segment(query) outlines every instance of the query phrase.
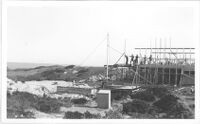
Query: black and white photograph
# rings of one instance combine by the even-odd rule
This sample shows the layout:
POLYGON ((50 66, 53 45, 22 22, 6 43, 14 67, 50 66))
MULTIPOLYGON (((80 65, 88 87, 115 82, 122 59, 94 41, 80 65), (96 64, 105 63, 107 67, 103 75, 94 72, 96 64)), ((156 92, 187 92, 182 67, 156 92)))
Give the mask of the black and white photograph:
POLYGON ((54 1, 49 2, 41 1, 33 2, 35 1, 4 1, 3 14, 3 46, 2 58, 3 60, 2 95, 5 94, 2 98, 2 109, 4 112, 6 120, 41 119, 77 120, 78 119, 125 119, 129 120, 140 119, 197 119, 197 111, 199 104, 196 93, 199 92, 199 83, 197 70, 199 59, 199 11, 200 1, 93 1, 54 1))

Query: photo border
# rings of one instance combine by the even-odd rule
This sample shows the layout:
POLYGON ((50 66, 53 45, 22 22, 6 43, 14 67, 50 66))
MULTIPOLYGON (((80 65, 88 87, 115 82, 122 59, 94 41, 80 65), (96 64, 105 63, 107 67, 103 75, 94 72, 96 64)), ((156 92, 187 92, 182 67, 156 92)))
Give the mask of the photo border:
MULTIPOLYGON (((76 5, 83 1, 82 0, 70 1, 65 1, 61 0, 55 1, 38 1, 40 0, 35 1, 33 0, 29 1, 21 0, 13 1, 9 1, 3 0, 2 3, 2 44, 1 49, 2 47, 1 56, 1 68, 2 72, 1 76, 1 90, 2 88, 1 96, 2 94, 1 101, 1 116, 2 122, 7 123, 98 123, 111 123, 134 123, 132 122, 141 123, 158 123, 163 122, 168 124, 169 123, 199 123, 200 121, 200 103, 199 98, 200 94, 199 90, 200 90, 199 82, 200 80, 199 75, 199 71, 200 65, 199 60, 200 54, 199 45, 200 24, 199 26, 200 20, 200 12, 199 6, 200 8, 200 3, 198 0, 190 1, 179 0, 177 1, 162 1, 154 0, 156 1, 151 1, 141 0, 144 2, 148 2, 151 4, 152 2, 156 2, 156 4, 160 2, 173 2, 177 5, 181 3, 182 4, 188 7, 188 3, 192 3, 191 4, 190 6, 194 7, 194 30, 195 34, 194 40, 196 44, 195 53, 195 119, 125 119, 127 120, 121 119, 69 119, 71 120, 63 119, 7 119, 6 103, 7 99, 6 100, 7 80, 7 71, 6 73, 7 67, 7 42, 6 44, 7 38, 7 8, 11 6, 28 6, 33 7, 40 6, 44 7, 45 6, 64 6, 76 2, 76 5)), ((113 2, 117 2, 121 3, 126 2, 141 2, 139 1, 126 0, 124 1, 119 0, 109 1, 99 1, 101 0, 90 1, 84 0, 84 4, 88 3, 89 4, 93 4, 93 2, 98 2, 101 4, 105 2, 111 3, 113 2)))

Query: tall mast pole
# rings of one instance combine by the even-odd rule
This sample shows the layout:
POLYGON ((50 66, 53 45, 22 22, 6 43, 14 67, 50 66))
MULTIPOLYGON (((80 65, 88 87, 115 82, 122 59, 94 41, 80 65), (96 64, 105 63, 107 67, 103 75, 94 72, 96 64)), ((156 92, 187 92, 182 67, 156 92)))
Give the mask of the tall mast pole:
POLYGON ((171 36, 169 40, 170 40, 170 56, 169 54, 170 64, 171 62, 171 51, 172 53, 171 48, 171 36))
POLYGON ((150 50, 151 48, 150 52, 150 56, 152 53, 152 41, 150 39, 150 50))
MULTIPOLYGON (((170 72, 171 74, 171 69, 169 67, 169 84, 171 84, 171 75, 170 72)), ((171 36, 170 39, 170 52, 172 52, 171 49, 171 36)), ((170 55, 170 64, 171 62, 171 53, 170 55)), ((173 88, 174 90, 174 85, 173 88)))
POLYGON ((157 76, 156 78, 157 74, 157 48, 156 50, 157 46, 157 38, 155 38, 155 65, 154 78, 154 86, 157 82, 157 78, 156 80, 157 76))
POLYGON ((161 51, 162 45, 162 39, 160 37, 160 64, 162 61, 162 53, 161 55, 162 49, 161 51))
MULTIPOLYGON (((124 45, 124 54, 126 57, 126 40, 125 38, 124 45)), ((123 74, 123 78, 127 77, 126 76, 126 72, 124 68, 122 68, 123 74)), ((126 58, 124 56, 124 62, 126 65, 126 58)))
MULTIPOLYGON (((126 40, 125 38, 124 45, 124 55, 126 55, 126 40)), ((124 57, 124 62, 125 64, 126 60, 124 57)))
POLYGON ((156 50, 157 42, 156 44, 157 40, 156 42, 157 39, 155 37, 155 63, 157 63, 157 48, 156 50))
POLYGON ((167 48, 166 43, 167 41, 165 40, 167 40, 165 36, 164 42, 164 61, 166 64, 166 49, 165 48, 167 48))
POLYGON ((109 33, 107 33, 107 67, 106 80, 108 84, 108 70, 109 66, 108 68, 109 62, 109 33))

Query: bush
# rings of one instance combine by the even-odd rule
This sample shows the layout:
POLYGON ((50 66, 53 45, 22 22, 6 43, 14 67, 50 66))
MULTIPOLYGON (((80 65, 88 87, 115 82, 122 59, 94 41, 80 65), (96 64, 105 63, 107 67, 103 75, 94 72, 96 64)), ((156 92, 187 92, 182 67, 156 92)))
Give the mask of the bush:
POLYGON ((176 106, 177 101, 179 98, 171 94, 167 95, 163 97, 159 100, 157 102, 153 103, 153 105, 161 109, 162 112, 167 112, 171 109, 168 108, 172 108, 175 104, 176 106))
POLYGON ((127 91, 123 90, 112 90, 111 93, 111 99, 114 100, 120 100, 124 98, 126 98, 130 95, 132 91, 126 90, 127 91))
POLYGON ((170 109, 168 115, 170 115, 174 118, 184 119, 182 118, 186 119, 190 119, 194 118, 193 114, 189 108, 189 107, 184 104, 183 102, 179 101, 171 108, 170 109))
POLYGON ((25 112, 26 109, 34 108, 34 103, 36 102, 37 98, 38 97, 34 95, 26 92, 20 92, 16 91, 18 92, 14 92, 11 94, 7 94, 7 117, 10 118, 34 118, 33 115, 33 113, 29 112, 25 112))
POLYGON ((101 117, 101 115, 99 114, 92 114, 88 111, 87 110, 84 114, 84 118, 87 119, 100 119, 101 117))
POLYGON ((15 91, 17 92, 13 92, 11 96, 11 94, 9 95, 7 95, 7 108, 11 110, 22 111, 24 111, 26 109, 33 108, 34 106, 35 101, 36 103, 37 98, 38 97, 34 95, 26 92, 21 92, 15 91))
POLYGON ((45 103, 41 103, 40 105, 39 103, 39 110, 43 112, 47 112, 45 113, 51 112, 51 106, 45 103))
POLYGON ((158 86, 154 86, 154 87, 147 88, 146 91, 146 92, 154 95, 159 98, 161 98, 166 95, 170 94, 170 91, 165 87, 158 86))
POLYGON ((146 91, 140 91, 142 92, 138 92, 136 93, 131 95, 131 98, 134 99, 138 99, 143 100, 148 102, 152 102, 155 101, 155 98, 153 94, 149 93, 146 91))
POLYGON ((68 111, 68 112, 65 113, 64 118, 65 119, 95 119, 93 118, 98 119, 102 118, 101 117, 101 115, 99 114, 92 114, 88 111, 87 111, 84 113, 83 114, 77 111, 73 112, 68 111))
POLYGON ((88 69, 82 69, 78 71, 79 75, 81 73, 84 73, 88 71, 88 69))
POLYGON ((73 112, 69 112, 71 111, 67 112, 66 112, 64 116, 64 119, 81 119, 85 116, 83 114, 77 111, 73 112))
POLYGON ((65 71, 65 70, 61 68, 57 68, 51 71, 54 71, 56 73, 64 73, 65 71))
POLYGON ((140 113, 133 113, 131 114, 132 118, 141 119, 155 119, 155 117, 147 113, 144 114, 140 113))
POLYGON ((88 101, 84 98, 81 98, 77 99, 73 99, 70 101, 74 104, 86 104, 87 102, 88 101))
POLYGON ((40 98, 36 104, 35 106, 37 110, 38 109, 40 111, 48 113, 53 112, 54 113, 59 111, 60 110, 60 106, 64 105, 58 100, 54 98, 46 97, 42 97, 44 98, 40 98))
POLYGON ((48 70, 41 73, 41 75, 38 75, 38 78, 41 79, 51 80, 55 80, 59 79, 59 75, 61 75, 55 72, 57 71, 52 70, 48 70))
POLYGON ((106 117, 104 118, 111 119, 122 119, 123 118, 122 114, 118 111, 108 110, 110 111, 106 112, 106 117))
POLYGON ((8 90, 7 92, 7 97, 10 97, 11 95, 11 94, 8 90))
POLYGON ((70 69, 74 68, 75 65, 69 65, 64 68, 66 69, 70 69))
POLYGON ((60 100, 54 98, 46 97, 39 98, 38 96, 25 92, 20 92, 16 91, 18 92, 13 92, 12 96, 11 94, 8 94, 7 97, 7 108, 9 111, 13 111, 13 113, 20 113, 22 115, 27 113, 23 112, 28 109, 34 108, 40 111, 48 113, 53 112, 58 112, 60 110, 60 106, 64 105, 60 102, 60 100))
POLYGON ((70 102, 71 98, 69 97, 65 97, 61 100, 66 103, 70 102))
POLYGON ((27 112, 23 111, 11 110, 7 110, 7 118, 35 118, 34 115, 35 114, 29 111, 25 111, 27 112))
POLYGON ((188 106, 192 109, 195 109, 195 104, 191 104, 188 106))
POLYGON ((133 101, 123 104, 123 113, 124 113, 128 114, 133 112, 142 113, 146 113, 148 110, 149 105, 144 101, 142 100, 134 99, 133 101))

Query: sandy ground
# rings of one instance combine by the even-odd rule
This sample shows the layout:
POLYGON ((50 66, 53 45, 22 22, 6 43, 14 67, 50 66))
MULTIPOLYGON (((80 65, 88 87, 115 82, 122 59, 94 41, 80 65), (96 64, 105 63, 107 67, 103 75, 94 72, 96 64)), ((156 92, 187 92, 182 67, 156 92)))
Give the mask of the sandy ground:
POLYGON ((107 109, 94 108, 86 107, 72 107, 68 108, 64 107, 61 107, 60 110, 61 112, 65 112, 69 111, 73 112, 77 111, 81 113, 83 113, 87 111, 88 111, 93 114, 100 114, 101 116, 105 116, 105 112, 109 110, 107 109))
POLYGON ((66 93, 61 95, 57 94, 53 94, 56 92, 57 88, 57 86, 70 87, 88 88, 92 88, 86 84, 79 85, 75 85, 73 82, 59 81, 45 81, 47 80, 41 81, 28 81, 23 83, 19 81, 17 82, 11 81, 13 80, 8 79, 7 82, 8 91, 12 93, 13 91, 17 91, 26 92, 37 95, 38 96, 43 96, 43 94, 47 95, 48 96, 56 98, 61 97, 70 97, 75 98, 79 97, 84 97, 83 95, 73 94, 68 94, 66 93))
POLYGON ((58 119, 62 119, 64 117, 64 113, 46 113, 38 111, 34 109, 27 109, 26 111, 32 112, 33 113, 35 118, 40 119, 46 119, 51 118, 56 119, 54 118, 58 119))
POLYGON ((67 107, 62 107, 61 106, 60 111, 59 113, 47 113, 41 112, 37 110, 33 109, 27 109, 26 111, 32 112, 33 113, 35 118, 40 119, 46 119, 51 118, 62 119, 64 116, 65 112, 69 111, 72 112, 79 111, 77 112, 83 113, 87 111, 88 111, 93 114, 100 114, 101 116, 105 116, 105 112, 109 110, 107 109, 92 108, 86 107, 73 107, 65 108, 67 107))

